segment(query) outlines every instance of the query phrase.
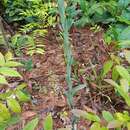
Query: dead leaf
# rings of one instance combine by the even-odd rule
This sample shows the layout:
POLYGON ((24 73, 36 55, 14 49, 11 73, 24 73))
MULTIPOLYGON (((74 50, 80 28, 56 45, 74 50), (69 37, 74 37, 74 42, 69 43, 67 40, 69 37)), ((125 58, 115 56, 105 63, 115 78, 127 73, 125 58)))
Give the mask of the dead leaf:
POLYGON ((32 111, 27 111, 23 113, 22 114, 22 119, 25 120, 34 116, 36 116, 37 113, 36 113, 32 111))
POLYGON ((71 128, 60 128, 57 130, 71 130, 71 128))
POLYGON ((85 106, 83 106, 86 111, 91 113, 96 114, 96 111, 95 111, 88 107, 84 105, 85 106))

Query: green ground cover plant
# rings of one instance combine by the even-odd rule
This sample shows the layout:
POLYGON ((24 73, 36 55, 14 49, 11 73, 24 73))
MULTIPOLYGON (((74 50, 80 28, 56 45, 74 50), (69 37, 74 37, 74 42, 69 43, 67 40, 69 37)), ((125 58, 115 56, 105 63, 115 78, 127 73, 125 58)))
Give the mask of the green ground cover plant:
POLYGON ((25 93, 24 90, 25 89, 27 85, 25 83, 19 84, 15 86, 13 87, 15 88, 10 88, 12 87, 10 83, 7 80, 8 77, 17 77, 22 78, 21 74, 16 70, 16 67, 21 66, 22 66, 22 64, 16 61, 14 61, 14 58, 11 52, 7 52, 5 56, 1 53, 0 54, 0 82, 1 86, 0 101, 0 109, 1 107, 0 116, 0 128, 3 127, 3 129, 5 128, 7 124, 5 123, 10 122, 9 124, 11 124, 11 120, 15 119, 11 117, 13 113, 17 113, 17 114, 21 113, 21 108, 20 104, 23 102, 29 101, 30 100, 30 96, 25 93), (2 90, 5 89, 4 91, 2 90), (6 86, 6 90, 5 88, 6 86))

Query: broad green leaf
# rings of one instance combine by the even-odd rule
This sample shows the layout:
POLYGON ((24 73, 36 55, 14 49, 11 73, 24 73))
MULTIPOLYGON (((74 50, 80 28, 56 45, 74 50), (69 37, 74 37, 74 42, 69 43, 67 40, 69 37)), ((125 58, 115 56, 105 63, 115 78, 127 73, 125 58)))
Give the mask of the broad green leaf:
POLYGON ((122 88, 124 87, 119 86, 116 88, 120 95, 124 98, 126 103, 127 103, 128 106, 130 106, 130 97, 128 93, 122 88))
POLYGON ((0 130, 6 130, 6 126, 1 125, 3 126, 1 126, 0 124, 0 130))
POLYGON ((5 76, 18 77, 22 77, 17 71, 12 68, 5 67, 1 67, 0 70, 0 74, 3 74, 5 76))
POLYGON ((125 79, 121 79, 120 82, 120 86, 125 90, 123 91, 128 92, 129 90, 129 84, 127 80, 125 79))
POLYGON ((129 115, 118 112, 116 113, 115 114, 116 119, 122 122, 128 122, 130 119, 129 115))
POLYGON ((0 94, 0 100, 5 100, 10 96, 13 94, 13 90, 11 90, 0 94))
POLYGON ((116 68, 117 71, 121 77, 125 79, 129 82, 130 82, 130 75, 127 70, 128 69, 126 69, 122 66, 117 65, 116 68))
POLYGON ((3 123, 4 120, 1 116, 0 119, 0 124, 3 123))
POLYGON ((22 90, 27 87, 27 84, 25 83, 20 83, 22 84, 18 85, 16 89, 18 90, 22 90))
POLYGON ((85 111, 77 109, 73 109, 72 112, 75 116, 80 118, 81 117, 88 120, 93 121, 100 122, 100 119, 96 114, 88 113, 85 111))
POLYGON ((125 100, 125 102, 126 102, 129 107, 130 105, 130 98, 128 93, 124 91, 123 87, 122 87, 119 85, 114 81, 110 79, 107 79, 103 80, 115 87, 116 89, 119 93, 125 100))
POLYGON ((25 102, 30 100, 30 96, 29 96, 22 91, 21 90, 17 90, 16 93, 16 95, 19 101, 25 102))
POLYGON ((129 64, 130 62, 130 51, 126 50, 124 52, 126 60, 128 61, 129 64))
POLYGON ((129 0, 118 0, 118 5, 122 10, 122 8, 126 8, 130 2, 129 0))
POLYGON ((111 69, 113 65, 113 61, 110 60, 106 62, 105 63, 103 67, 103 71, 102 76, 104 77, 111 69))
POLYGON ((8 83, 5 77, 1 75, 0 76, 0 84, 8 84, 8 83))
POLYGON ((11 99, 7 99, 7 104, 9 108, 10 108, 12 112, 19 113, 21 112, 21 108, 20 105, 16 99, 10 98, 11 99))
POLYGON ((91 121, 93 121, 100 122, 100 118, 96 115, 91 113, 87 113, 85 117, 85 119, 87 119, 91 121))
POLYGON ((6 67, 13 67, 22 66, 22 64, 18 62, 12 61, 8 61, 3 65, 6 67))
POLYGON ((113 121, 111 120, 115 120, 114 119, 113 115, 109 112, 107 111, 103 111, 102 114, 104 119, 108 122, 113 121))
POLYGON ((20 116, 16 115, 18 116, 11 116, 11 118, 5 122, 1 123, 0 121, 0 130, 7 130, 5 129, 9 128, 14 125, 20 122, 20 116))
POLYGON ((90 129, 91 130, 101 130, 100 124, 96 122, 94 123, 93 123, 90 129))
POLYGON ((0 103, 0 115, 4 120, 8 120, 11 116, 8 109, 4 104, 0 103))
POLYGON ((118 38, 120 40, 130 40, 130 26, 127 27, 127 28, 122 31, 118 38))
POLYGON ((51 113, 45 118, 44 123, 44 130, 53 130, 53 121, 51 113))
POLYGON ((0 53, 0 66, 3 66, 5 63, 5 59, 2 53, 0 53))
POLYGON ((24 130, 35 130, 35 129, 38 124, 38 118, 36 118, 34 119, 28 123, 27 124, 23 129, 24 130))
POLYGON ((33 66, 33 62, 32 59, 27 60, 29 61, 22 61, 22 63, 24 66, 24 67, 27 71, 31 71, 32 70, 34 65, 33 66))
POLYGON ((127 129, 130 130, 130 123, 127 123, 127 129))
POLYGON ((7 6, 7 4, 8 0, 3 0, 3 4, 6 8, 7 6))
POLYGON ((101 129, 99 130, 109 130, 109 129, 105 127, 101 127, 101 129))
POLYGON ((115 61, 113 62, 119 65, 121 62, 121 58, 120 57, 113 54, 110 55, 110 56, 112 60, 113 61, 115 61))
POLYGON ((8 51, 5 56, 5 60, 8 61, 13 59, 13 54, 9 51, 8 51))
POLYGON ((120 128, 123 124, 125 122, 117 121, 119 120, 114 120, 110 122, 109 121, 107 128, 111 129, 114 128, 120 128))
POLYGON ((119 48, 130 48, 130 40, 123 40, 119 42, 118 45, 119 48))
POLYGON ((11 126, 19 122, 21 118, 19 115, 15 115, 17 116, 12 116, 6 123, 7 125, 5 126, 9 125, 7 126, 11 126))
POLYGON ((112 78, 115 82, 118 78, 119 76, 119 74, 116 69, 115 66, 112 70, 112 78))

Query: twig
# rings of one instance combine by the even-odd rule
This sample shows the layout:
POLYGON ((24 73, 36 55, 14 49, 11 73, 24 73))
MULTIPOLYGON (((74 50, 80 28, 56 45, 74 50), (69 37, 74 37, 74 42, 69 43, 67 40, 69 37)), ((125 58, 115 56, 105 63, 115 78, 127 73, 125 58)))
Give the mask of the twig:
POLYGON ((0 15, 0 29, 4 39, 4 43, 6 46, 7 51, 9 48, 8 40, 6 36, 6 35, 2 21, 2 17, 0 15))

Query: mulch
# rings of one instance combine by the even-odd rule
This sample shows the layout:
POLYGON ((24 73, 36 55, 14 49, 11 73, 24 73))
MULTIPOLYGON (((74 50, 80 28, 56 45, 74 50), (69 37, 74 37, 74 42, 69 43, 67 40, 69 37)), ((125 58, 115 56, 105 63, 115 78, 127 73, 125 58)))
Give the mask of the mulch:
MULTIPOLYGON (((40 118, 43 119, 47 113, 51 112, 53 116, 54 120, 54 127, 55 129, 67 126, 69 126, 71 122, 71 113, 69 108, 67 104, 66 98, 64 94, 67 89, 67 85, 65 80, 66 72, 66 67, 64 57, 63 48, 63 44, 61 39, 57 30, 49 31, 47 36, 43 38, 38 39, 45 45, 44 50, 45 48, 45 54, 41 55, 33 55, 33 61, 34 67, 32 71, 28 71, 22 72, 26 81, 29 85, 29 90, 32 96, 32 100, 31 103, 25 103, 23 106, 23 111, 22 116, 25 122, 29 120, 37 114, 39 114, 40 118), (68 113, 67 117, 62 116, 64 112, 68 113)), ((103 110, 106 109, 114 112, 116 107, 112 105, 116 102, 115 101, 111 102, 107 97, 108 96, 113 95, 114 91, 113 89, 108 89, 100 91, 96 88, 98 85, 96 81, 97 76, 100 74, 103 65, 105 61, 109 60, 109 53, 112 48, 104 44, 103 37, 103 29, 99 32, 95 33, 88 27, 82 29, 74 28, 71 31, 70 36, 70 40, 74 59, 75 63, 72 67, 72 73, 73 87, 80 84, 85 84, 88 86, 83 90, 79 91, 74 98, 74 106, 77 108, 88 111, 92 111, 98 114, 103 110), (96 75, 94 72, 95 69, 96 75)), ((89 123, 81 120, 78 125, 79 130, 89 125, 89 123)), ((41 130, 41 126, 39 123, 39 128, 36 130, 41 130)), ((20 130, 18 129, 10 129, 13 130, 20 130)), ((112 96, 113 100, 116 98, 112 96)))

